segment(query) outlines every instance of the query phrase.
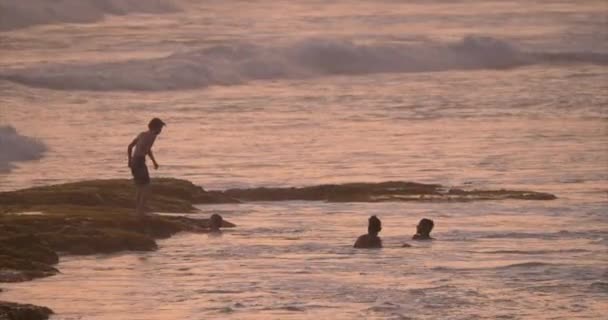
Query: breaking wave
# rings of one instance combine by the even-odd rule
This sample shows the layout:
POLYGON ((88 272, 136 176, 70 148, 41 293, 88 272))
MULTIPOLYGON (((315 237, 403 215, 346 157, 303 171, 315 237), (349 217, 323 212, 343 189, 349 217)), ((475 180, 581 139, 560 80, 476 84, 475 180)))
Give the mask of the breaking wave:
POLYGON ((586 253, 591 251, 582 249, 567 249, 563 250, 499 250, 481 251, 477 251, 473 253, 494 254, 508 254, 529 255, 536 255, 553 254, 576 253, 586 253))
POLYGON ((12 166, 11 163, 14 162, 34 160, 42 158, 43 154, 47 149, 43 143, 35 139, 18 134, 15 128, 11 126, 0 126, 0 172, 9 172, 12 166))
POLYGON ((178 7, 171 2, 164 0, 64 0, 57 1, 40 0, 0 0, 0 31, 5 31, 28 27, 36 25, 62 23, 90 23, 102 20, 105 15, 125 15, 131 13, 165 13, 178 11, 178 7))
POLYGON ((480 238, 493 239, 541 239, 545 240, 560 239, 600 239, 607 236, 607 232, 602 230, 569 231, 563 230, 564 231, 544 233, 541 232, 537 233, 515 232, 496 233, 481 235, 480 238))
POLYGON ((531 261, 532 262, 527 262, 510 264, 501 266, 487 267, 482 267, 460 268, 444 266, 439 266, 430 268, 435 271, 446 272, 452 271, 459 272, 475 271, 484 270, 499 270, 522 269, 547 268, 550 267, 559 267, 564 265, 558 264, 541 262, 531 261))
POLYGON ((446 43, 430 42, 415 44, 357 44, 351 41, 323 39, 309 39, 284 45, 271 46, 244 43, 216 46, 200 50, 173 54, 162 58, 106 63, 84 64, 65 64, 43 65, 0 73, 0 78, 29 86, 61 90, 83 90, 106 91, 120 90, 151 91, 201 88, 213 85, 231 85, 245 83, 253 80, 303 78, 333 75, 358 75, 378 73, 430 72, 452 70, 502 69, 542 63, 608 63, 608 55, 598 54, 537 54, 525 53, 507 42, 489 37, 468 36, 459 41, 446 43))

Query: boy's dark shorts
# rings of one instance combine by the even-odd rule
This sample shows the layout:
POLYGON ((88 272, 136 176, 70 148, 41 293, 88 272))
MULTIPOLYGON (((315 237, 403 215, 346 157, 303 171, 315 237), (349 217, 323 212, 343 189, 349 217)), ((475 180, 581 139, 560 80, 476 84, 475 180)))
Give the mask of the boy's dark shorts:
POLYGON ((134 180, 135 185, 146 185, 150 184, 150 178, 148 169, 146 165, 145 157, 133 157, 132 159, 131 170, 134 180))

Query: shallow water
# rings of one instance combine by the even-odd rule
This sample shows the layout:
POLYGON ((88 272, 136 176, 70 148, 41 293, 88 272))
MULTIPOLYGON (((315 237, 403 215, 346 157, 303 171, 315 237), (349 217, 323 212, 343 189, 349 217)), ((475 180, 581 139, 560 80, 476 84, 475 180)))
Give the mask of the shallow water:
MULTIPOLYGON (((208 189, 255 186, 294 186, 361 181, 409 180, 472 188, 518 188, 555 193, 558 200, 455 203, 330 204, 315 202, 263 203, 201 207, 204 217, 216 211, 239 226, 220 237, 184 233, 161 242, 158 252, 61 258, 60 275, 27 283, 3 284, 0 299, 46 305, 57 311, 56 319, 206 319, 210 318, 343 319, 600 319, 608 308, 608 87, 606 5, 603 1, 542 1, 531 4, 527 1, 336 1, 328 4, 316 1, 176 1, 183 10, 176 13, 140 15, 124 1, 126 16, 92 17, 88 24, 51 24, 0 32, 0 125, 12 125, 20 135, 37 138, 49 148, 12 134, 9 146, 0 131, 0 147, 12 156, 0 158, 0 191, 91 178, 127 178, 126 146, 154 115, 168 122, 154 149, 162 168, 152 175, 186 178, 208 189), (376 213, 383 221, 384 250, 356 251, 350 246, 366 229, 367 217, 376 213), (408 241, 419 218, 434 218, 436 242, 419 244, 408 241), (400 248, 407 241, 415 247, 400 248)), ((78 12, 65 12, 65 22, 78 12)))
POLYGON ((237 229, 225 231, 221 237, 197 234, 181 234, 161 242, 158 252, 63 258, 60 264, 61 275, 28 283, 10 285, 2 298, 51 306, 58 314, 57 319, 190 319, 229 318, 238 319, 293 318, 446 319, 548 319, 601 318, 606 309, 608 296, 606 273, 606 221, 603 203, 589 204, 574 214, 561 212, 569 200, 557 200, 553 202, 493 202, 437 204, 390 203, 374 204, 332 204, 309 202, 262 203, 238 205, 204 206, 204 216, 215 211, 240 224, 237 229), (384 228, 382 235, 385 247, 381 250, 355 250, 351 246, 357 235, 366 229, 366 220, 369 213, 382 217, 384 228), (437 224, 434 242, 416 242, 408 240, 420 216, 434 217, 437 224), (410 243, 413 248, 401 248, 402 243, 410 243))

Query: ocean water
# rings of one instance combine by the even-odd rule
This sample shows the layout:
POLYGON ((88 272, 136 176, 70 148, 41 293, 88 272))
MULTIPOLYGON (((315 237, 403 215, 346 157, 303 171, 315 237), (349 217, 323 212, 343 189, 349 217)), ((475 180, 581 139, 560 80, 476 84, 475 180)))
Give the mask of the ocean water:
POLYGON ((208 189, 256 186, 293 186, 360 181, 407 180, 473 188, 514 188, 550 192, 559 196, 555 201, 525 202, 334 204, 315 202, 258 203, 201 207, 203 217, 216 211, 239 226, 220 237, 185 234, 161 241, 158 252, 61 258, 60 275, 27 283, 4 285, 0 299, 46 305, 58 312, 54 319, 360 319, 601 319, 608 309, 608 5, 603 1, 254 1, 63 1, 51 7, 45 0, 25 2, 0 0, 0 73, 0 191, 85 179, 130 177, 126 163, 126 146, 154 115, 169 123, 154 146, 161 168, 152 175, 186 178, 208 189), (350 246, 366 229, 367 217, 374 213, 383 220, 384 250, 356 251, 350 246), (437 240, 427 244, 408 241, 420 217, 435 219, 437 240), (415 247, 400 248, 406 241, 415 247))

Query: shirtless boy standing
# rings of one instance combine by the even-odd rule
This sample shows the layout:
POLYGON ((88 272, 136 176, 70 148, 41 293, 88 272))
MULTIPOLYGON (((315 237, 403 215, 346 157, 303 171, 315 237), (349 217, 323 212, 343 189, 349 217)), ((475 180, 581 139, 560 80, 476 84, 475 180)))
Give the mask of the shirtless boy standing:
POLYGON ((159 166, 152 152, 152 147, 158 134, 160 134, 165 123, 158 118, 153 118, 148 125, 149 130, 141 133, 128 145, 128 163, 132 173, 136 187, 136 215, 142 217, 145 213, 146 202, 148 197, 150 180, 148 169, 146 165, 146 156, 149 156, 153 163, 154 169, 158 169, 159 166))

